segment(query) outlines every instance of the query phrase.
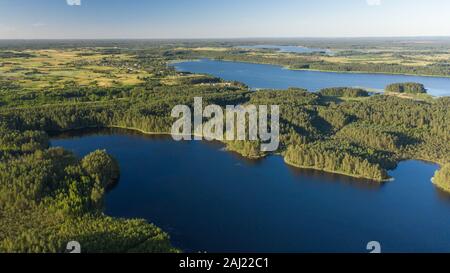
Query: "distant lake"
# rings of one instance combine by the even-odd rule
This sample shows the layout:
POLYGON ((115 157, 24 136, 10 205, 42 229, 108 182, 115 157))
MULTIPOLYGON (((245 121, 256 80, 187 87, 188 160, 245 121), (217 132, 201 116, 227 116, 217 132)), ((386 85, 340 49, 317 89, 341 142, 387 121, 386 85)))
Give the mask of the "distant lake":
POLYGON ((230 252, 365 252, 368 241, 380 241, 384 252, 450 252, 450 197, 435 188, 430 181, 438 166, 419 161, 409 161, 400 163, 398 168, 390 173, 396 180, 383 185, 372 182, 314 171, 300 170, 287 166, 279 155, 256 161, 250 161, 223 150, 220 144, 201 142, 175 142, 169 137, 153 137, 122 130, 91 130, 71 133, 53 138, 52 145, 64 147, 82 156, 97 149, 105 149, 117 158, 121 167, 121 182, 106 196, 106 214, 116 217, 135 218, 144 218, 157 225, 170 234, 174 245, 187 251, 230 252))
POLYGON ((202 59, 203 60, 182 62, 173 64, 178 71, 207 74, 222 78, 226 80, 238 81, 242 82, 255 89, 286 89, 290 87, 298 87, 305 88, 311 91, 317 91, 323 88, 334 87, 359 87, 371 89, 382 90, 388 85, 392 83, 409 82, 418 82, 424 84, 428 90, 428 93, 435 96, 450 96, 450 78, 438 77, 430 77, 399 75, 378 74, 368 73, 342 73, 296 70, 290 70, 276 65, 256 64, 239 62, 221 61, 202 59))
POLYGON ((318 53, 322 52, 330 55, 334 53, 332 51, 328 49, 310 48, 302 46, 296 46, 276 45, 252 45, 250 46, 237 46, 237 48, 248 49, 266 49, 275 50, 279 52, 290 53, 318 53))

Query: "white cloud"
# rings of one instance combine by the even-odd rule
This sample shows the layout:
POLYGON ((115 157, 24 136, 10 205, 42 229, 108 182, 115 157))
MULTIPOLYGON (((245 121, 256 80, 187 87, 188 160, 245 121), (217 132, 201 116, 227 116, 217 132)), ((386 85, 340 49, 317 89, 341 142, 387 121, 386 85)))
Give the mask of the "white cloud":
POLYGON ((367 4, 370 6, 380 6, 381 4, 381 0, 366 0, 367 4))
POLYGON ((67 5, 72 6, 81 6, 81 0, 66 0, 67 4, 67 5))

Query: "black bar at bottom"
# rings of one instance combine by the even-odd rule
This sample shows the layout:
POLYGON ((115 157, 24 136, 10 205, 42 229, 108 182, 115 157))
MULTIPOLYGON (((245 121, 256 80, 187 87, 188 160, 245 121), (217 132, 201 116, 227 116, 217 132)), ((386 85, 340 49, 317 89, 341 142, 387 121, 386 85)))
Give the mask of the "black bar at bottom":
POLYGON ((107 268, 111 268, 115 271, 132 272, 308 272, 307 268, 312 268, 314 273, 329 269, 335 271, 339 269, 348 270, 355 266, 365 265, 360 270, 364 271, 367 266, 372 270, 386 271, 386 265, 394 263, 413 268, 420 266, 429 266, 430 261, 436 264, 449 260, 450 255, 444 254, 0 254, 0 263, 3 267, 9 263, 17 269, 22 265, 32 266, 35 272, 40 266, 44 271, 49 268, 82 272, 90 272, 97 267, 103 271, 107 268))

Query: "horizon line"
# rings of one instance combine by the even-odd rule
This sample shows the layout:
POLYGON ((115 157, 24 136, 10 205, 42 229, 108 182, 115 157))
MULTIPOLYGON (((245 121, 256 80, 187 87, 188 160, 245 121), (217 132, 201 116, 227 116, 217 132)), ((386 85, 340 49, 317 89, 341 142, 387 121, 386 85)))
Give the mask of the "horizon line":
POLYGON ((364 39, 371 38, 375 39, 384 38, 444 38, 450 38, 450 35, 423 35, 401 36, 396 36, 391 36, 296 36, 288 37, 284 36, 278 37, 219 37, 199 37, 185 38, 187 37, 179 38, 175 37, 165 38, 122 38, 115 37, 107 38, 0 38, 0 41, 14 41, 20 40, 29 41, 36 40, 36 41, 43 40, 41 41, 50 40, 58 41, 67 40, 233 40, 256 39, 364 39))

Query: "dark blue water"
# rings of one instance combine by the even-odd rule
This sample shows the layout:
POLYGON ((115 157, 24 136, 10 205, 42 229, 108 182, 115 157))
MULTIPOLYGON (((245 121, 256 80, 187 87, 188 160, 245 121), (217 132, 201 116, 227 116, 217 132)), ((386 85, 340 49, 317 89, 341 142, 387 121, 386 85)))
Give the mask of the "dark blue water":
POLYGON ((203 142, 176 142, 166 137, 152 137, 116 130, 93 135, 87 134, 80 136, 75 134, 53 139, 52 144, 70 149, 82 156, 96 149, 105 149, 119 160, 121 167, 121 181, 106 197, 106 214, 117 217, 145 218, 159 226, 169 233, 175 246, 190 251, 232 252, 366 252, 367 241, 381 241, 382 250, 388 252, 450 252, 450 200, 448 196, 439 192, 430 181, 438 166, 417 161, 402 162, 391 174, 396 180, 381 186, 377 183, 311 171, 304 171, 288 167, 278 155, 259 161, 249 161, 228 152, 224 152, 221 145, 203 142))
POLYGON ((332 51, 327 49, 311 48, 301 46, 271 45, 254 45, 250 46, 238 46, 238 48, 249 49, 268 49, 277 50, 278 52, 289 53, 303 53, 301 54, 308 53, 312 53, 323 52, 327 54, 332 54, 332 51))
POLYGON ((388 85, 392 83, 409 82, 418 82, 424 84, 428 90, 428 93, 435 96, 450 96, 450 78, 429 77, 398 75, 356 73, 342 73, 311 71, 295 70, 290 70, 274 65, 256 64, 237 62, 219 61, 204 59, 204 60, 183 62, 174 64, 174 67, 179 71, 210 74, 227 80, 238 81, 242 82, 253 88, 285 89, 291 87, 299 87, 314 91, 330 87, 360 87, 372 89, 383 90, 388 85))

